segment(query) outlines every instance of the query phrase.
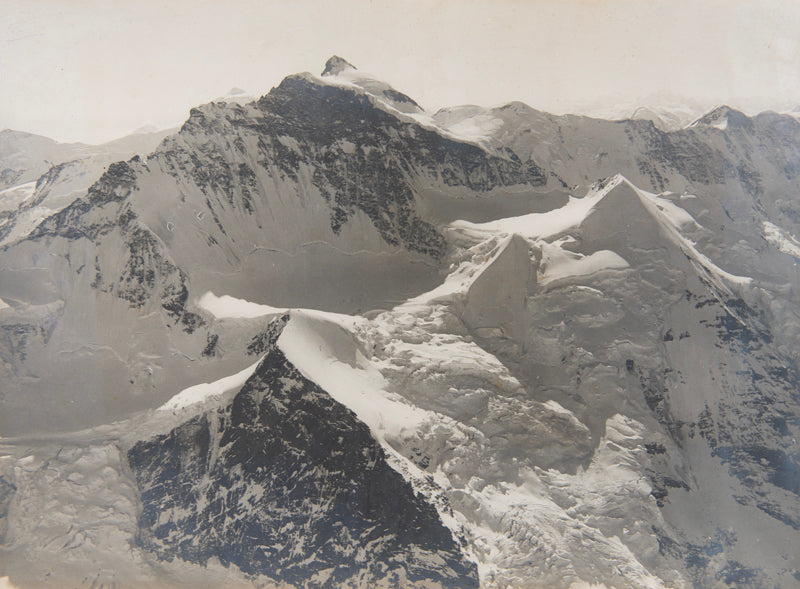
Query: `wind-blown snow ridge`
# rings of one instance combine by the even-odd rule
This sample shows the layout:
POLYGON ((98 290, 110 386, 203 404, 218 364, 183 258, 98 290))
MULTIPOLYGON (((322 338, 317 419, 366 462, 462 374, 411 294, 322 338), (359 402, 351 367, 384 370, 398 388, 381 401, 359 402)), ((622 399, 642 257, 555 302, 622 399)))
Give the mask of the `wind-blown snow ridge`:
POLYGON ((490 140, 505 124, 503 120, 493 115, 490 109, 472 106, 464 106, 440 110, 433 115, 436 124, 448 132, 458 137, 469 138, 480 143, 490 140))
POLYGON ((449 301, 456 295, 465 293, 469 287, 501 254, 513 239, 513 235, 499 236, 492 235, 487 239, 468 249, 464 252, 462 262, 452 269, 442 284, 430 291, 412 298, 402 304, 397 308, 405 308, 425 306, 438 301, 449 301))
POLYGON ((210 383, 202 383, 186 388, 159 407, 157 411, 172 411, 181 409, 220 397, 226 393, 239 389, 255 371, 260 360, 235 374, 210 383))
MULTIPOLYGON (((363 331, 369 322, 366 318, 308 309, 281 309, 227 296, 219 297, 208 291, 197 301, 200 307, 212 313, 218 319, 251 318, 280 313, 290 313, 290 318, 277 341, 277 346, 301 374, 318 385, 336 400, 356 413, 360 420, 369 426, 374 436, 397 459, 407 463, 393 448, 389 442, 411 436, 425 422, 448 420, 443 416, 415 407, 400 396, 387 390, 388 384, 378 368, 369 357, 371 352, 363 346, 363 331)), ((182 391, 160 408, 166 410, 180 408, 222 393, 242 384, 256 369, 257 363, 240 372, 212 383, 203 383, 182 391)), ((419 473, 411 462, 402 468, 419 473)))
POLYGON ((563 207, 542 213, 533 213, 521 216, 500 219, 484 223, 473 223, 465 221, 454 221, 450 226, 460 232, 480 239, 495 234, 518 234, 530 239, 545 239, 557 236, 567 230, 578 226, 589 214, 596 205, 615 188, 627 180, 621 175, 616 175, 606 182, 595 186, 583 199, 570 196, 568 201, 563 207))
POLYGON ((15 186, 0 191, 0 211, 17 209, 21 204, 30 199, 35 192, 37 181, 31 181, 15 186))
MULTIPOLYGON (((334 393, 342 390, 335 385, 342 382, 362 382, 361 393, 379 388, 380 382, 374 379, 376 371, 369 369, 362 353, 354 350, 353 331, 367 320, 362 317, 345 315, 316 310, 279 308, 256 303, 226 295, 218 296, 209 290, 197 300, 198 307, 210 313, 217 319, 248 319, 289 313, 291 317, 278 342, 280 347, 291 361, 308 377, 336 397, 334 393), (343 348, 331 347, 330 342, 318 334, 319 329, 337 341, 343 348), (353 361, 341 363, 344 356, 353 361)), ((259 361, 236 373, 210 383, 202 383, 186 388, 159 407, 159 411, 173 411, 220 397, 225 393, 240 388, 255 371, 259 361)), ((356 394, 350 401, 359 399, 358 393, 347 389, 341 395, 356 394)), ((377 432, 381 426, 373 420, 377 432)))
POLYGON ((219 296, 215 295, 212 291, 208 291, 199 298, 197 302, 198 306, 218 318, 254 318, 266 315, 285 313, 286 308, 278 308, 266 305, 255 303, 227 295, 219 296))
POLYGON ((217 102, 234 103, 244 105, 254 101, 256 98, 244 90, 238 87, 233 87, 228 93, 213 100, 213 102, 217 102))
MULTIPOLYGON (((368 320, 360 317, 309 309, 285 309, 262 305, 226 295, 218 296, 209 291, 198 300, 198 305, 219 319, 252 318, 289 312, 290 318, 278 339, 277 344, 286 357, 305 377, 319 385, 335 399, 352 410, 368 425, 378 441, 384 442, 387 436, 398 437, 404 429, 415 432, 420 423, 429 417, 426 412, 413 407, 400 397, 385 390, 387 383, 378 370, 367 357, 368 352, 357 339, 355 330, 362 329, 368 320)), ((195 385, 177 395, 161 408, 172 409, 193 403, 243 383, 256 368, 257 363, 236 374, 209 384, 195 385)))
MULTIPOLYGON (((463 296, 480 277, 503 253, 515 238, 525 240, 533 250, 541 250, 541 263, 537 275, 537 282, 542 285, 570 277, 587 276, 603 270, 625 269, 630 265, 618 254, 609 250, 602 250, 585 255, 565 250, 563 246, 576 240, 570 236, 548 243, 548 239, 558 236, 580 225, 588 216, 596 205, 610 192, 626 180, 619 175, 596 187, 583 198, 571 197, 564 207, 543 213, 534 213, 518 217, 506 218, 479 224, 465 221, 455 221, 449 225, 450 236, 453 241, 465 246, 460 258, 454 265, 444 282, 438 287, 409 300, 399 307, 412 307, 450 300, 458 296, 463 296)), ((671 215, 681 223, 688 221, 675 211, 671 215)))
POLYGON ((198 307, 209 312, 217 319, 247 319, 289 313, 293 316, 307 316, 325 320, 340 324, 348 329, 354 329, 356 325, 363 323, 365 318, 355 315, 348 315, 312 309, 292 308, 280 308, 252 302, 227 295, 217 296, 212 291, 208 291, 197 300, 198 307))

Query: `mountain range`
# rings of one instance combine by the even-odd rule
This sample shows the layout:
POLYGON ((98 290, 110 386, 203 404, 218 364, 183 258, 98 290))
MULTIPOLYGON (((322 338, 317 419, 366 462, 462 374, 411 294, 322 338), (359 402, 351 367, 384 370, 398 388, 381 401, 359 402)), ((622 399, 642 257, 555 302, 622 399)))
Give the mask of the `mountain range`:
POLYGON ((223 99, 192 109, 182 128, 90 148, 7 131, 0 133, 0 403, 0 573, 16 586, 539 587, 794 587, 800 585, 800 351, 800 274, 800 119, 769 111, 752 117, 724 105, 692 120, 653 111, 620 121, 544 113, 516 101, 496 108, 461 106, 428 113, 412 98, 334 55, 320 74, 292 74, 259 100, 223 99))

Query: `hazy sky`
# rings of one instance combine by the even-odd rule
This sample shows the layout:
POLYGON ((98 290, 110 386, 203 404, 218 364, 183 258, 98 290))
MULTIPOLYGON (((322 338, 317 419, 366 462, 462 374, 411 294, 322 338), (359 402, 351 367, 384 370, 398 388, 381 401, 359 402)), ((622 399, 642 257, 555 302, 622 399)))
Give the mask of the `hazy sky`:
POLYGON ((212 100, 237 85, 259 96, 289 74, 301 71, 319 73, 330 54, 341 55, 358 67, 381 77, 428 109, 467 103, 494 105, 517 99, 553 113, 579 110, 591 105, 654 100, 653 95, 685 96, 707 104, 726 103, 750 109, 783 108, 800 103, 800 0, 383 0, 0 0, 0 127, 40 133, 62 140, 102 141, 119 136, 150 122, 161 128, 182 123, 191 106, 212 100))

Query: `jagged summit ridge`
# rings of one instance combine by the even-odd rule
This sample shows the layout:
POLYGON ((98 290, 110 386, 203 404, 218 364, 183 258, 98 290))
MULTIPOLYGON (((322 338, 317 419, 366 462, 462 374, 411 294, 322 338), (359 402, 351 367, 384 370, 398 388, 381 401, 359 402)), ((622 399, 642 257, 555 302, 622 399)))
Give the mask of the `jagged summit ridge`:
POLYGON ((327 60, 324 70, 321 75, 324 76, 328 76, 337 75, 347 70, 354 70, 358 69, 346 60, 336 55, 334 55, 327 60))

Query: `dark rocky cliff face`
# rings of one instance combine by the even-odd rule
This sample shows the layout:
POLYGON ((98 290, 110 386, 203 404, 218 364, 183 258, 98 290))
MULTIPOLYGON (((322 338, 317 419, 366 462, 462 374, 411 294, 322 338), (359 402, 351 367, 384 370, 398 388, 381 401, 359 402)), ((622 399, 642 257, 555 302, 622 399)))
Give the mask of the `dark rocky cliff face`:
POLYGON ((138 543, 163 559, 177 558, 203 564, 213 557, 250 575, 261 575, 296 586, 313 587, 384 585, 402 587, 420 583, 445 587, 478 587, 476 566, 467 560, 449 530, 443 526, 435 508, 415 493, 410 484, 388 464, 384 451, 354 414, 297 372, 272 341, 258 368, 229 406, 197 416, 168 433, 134 445, 127 454, 143 499, 138 543))
POLYGON ((479 193, 501 186, 523 185, 540 186, 546 182, 543 173, 532 161, 525 165, 510 151, 506 159, 490 155, 476 145, 450 140, 415 123, 404 121, 377 106, 373 99, 350 89, 324 84, 306 75, 292 75, 253 105, 257 108, 215 104, 193 109, 180 134, 183 142, 169 142, 153 157, 174 177, 189 177, 207 194, 206 202, 221 232, 226 234, 223 209, 233 205, 252 215, 264 199, 264 177, 271 176, 302 183, 305 171, 329 208, 329 225, 337 235, 357 210, 366 213, 386 243, 439 258, 444 253, 445 243, 437 228, 421 218, 416 210, 414 180, 422 176, 452 187, 464 187, 479 193), (187 143, 195 153, 185 153, 187 143))

